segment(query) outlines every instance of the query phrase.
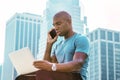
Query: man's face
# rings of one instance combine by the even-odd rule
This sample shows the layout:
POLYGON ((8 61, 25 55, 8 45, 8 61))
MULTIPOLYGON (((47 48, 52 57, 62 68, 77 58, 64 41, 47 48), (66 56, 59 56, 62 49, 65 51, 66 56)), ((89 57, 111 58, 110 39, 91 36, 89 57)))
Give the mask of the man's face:
POLYGON ((54 18, 53 21, 53 26, 54 26, 56 31, 59 36, 65 36, 68 32, 70 28, 70 23, 68 21, 61 17, 57 17, 59 18, 54 18))

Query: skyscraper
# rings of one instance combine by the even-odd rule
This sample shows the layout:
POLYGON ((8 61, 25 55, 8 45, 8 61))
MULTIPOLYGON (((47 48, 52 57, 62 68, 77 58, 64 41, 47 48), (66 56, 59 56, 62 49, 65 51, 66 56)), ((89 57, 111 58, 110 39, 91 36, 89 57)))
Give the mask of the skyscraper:
POLYGON ((106 29, 100 28, 99 28, 94 31, 88 34, 89 37, 91 42, 90 55, 89 73, 89 80, 120 80, 120 32, 106 29))
POLYGON ((38 44, 40 36, 40 28, 41 20, 41 16, 33 14, 27 13, 17 13, 9 20, 8 21, 6 25, 6 30, 5 45, 4 61, 3 65, 2 76, 1 80, 14 80, 17 74, 14 68, 13 67, 12 63, 11 63, 9 58, 8 55, 10 52, 20 49, 24 47, 29 47, 33 54, 36 59, 36 56, 38 52, 38 44))
MULTIPOLYGON (((41 46, 40 49, 38 57, 41 57, 39 56, 44 54, 40 54, 43 53, 44 53, 45 48, 46 44, 45 46, 46 39, 47 37, 43 35, 43 33, 47 35, 47 31, 51 29, 49 28, 51 28, 54 26, 52 25, 53 21, 53 17, 57 12, 62 11, 66 11, 71 15, 72 19, 72 23, 74 31, 78 32, 79 33, 84 33, 84 20, 80 19, 85 16, 81 16, 81 8, 79 4, 79 0, 63 0, 65 1, 61 0, 48 0, 48 2, 46 4, 46 8, 44 12, 45 16, 44 14, 43 24, 45 24, 44 27, 43 31, 41 28, 41 34, 42 32, 41 37, 43 36, 43 38, 41 38, 40 43, 42 42, 44 44, 39 45, 41 46)), ((87 24, 86 22, 85 24, 87 24)))
POLYGON ((50 29, 53 25, 52 26, 52 21, 54 14, 60 11, 67 11, 72 17, 73 29, 78 32, 81 33, 83 33, 84 29, 83 28, 83 21, 81 19, 81 8, 79 4, 79 0, 63 0, 65 1, 59 0, 48 0, 47 4, 46 5, 46 19, 48 22, 48 26, 50 29))

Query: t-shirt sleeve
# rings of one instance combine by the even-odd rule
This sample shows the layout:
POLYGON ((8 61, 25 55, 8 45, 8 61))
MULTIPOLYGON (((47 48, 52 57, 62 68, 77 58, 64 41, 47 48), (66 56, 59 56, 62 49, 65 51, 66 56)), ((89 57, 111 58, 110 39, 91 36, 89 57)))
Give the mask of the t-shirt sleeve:
POLYGON ((75 40, 75 48, 76 46, 75 52, 82 52, 88 55, 89 55, 89 50, 90 44, 89 39, 85 36, 84 35, 79 37, 75 40))

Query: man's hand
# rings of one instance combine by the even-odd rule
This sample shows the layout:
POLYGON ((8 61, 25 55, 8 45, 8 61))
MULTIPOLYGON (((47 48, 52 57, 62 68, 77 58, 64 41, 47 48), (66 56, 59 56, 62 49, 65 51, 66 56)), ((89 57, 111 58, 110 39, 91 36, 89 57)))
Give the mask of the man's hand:
POLYGON ((50 32, 55 28, 53 28, 48 32, 47 43, 48 43, 52 44, 57 41, 58 35, 55 36, 53 40, 50 34, 50 32))
POLYGON ((39 61, 34 61, 33 65, 37 68, 43 70, 52 71, 51 66, 52 68, 52 63, 49 62, 45 60, 41 60, 39 61))

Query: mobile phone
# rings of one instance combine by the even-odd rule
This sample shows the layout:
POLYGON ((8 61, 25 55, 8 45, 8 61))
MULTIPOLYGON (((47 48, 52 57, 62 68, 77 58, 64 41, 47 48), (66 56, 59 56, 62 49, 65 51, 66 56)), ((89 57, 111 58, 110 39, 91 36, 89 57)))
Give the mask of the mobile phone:
POLYGON ((50 33, 50 34, 52 38, 53 40, 54 38, 57 34, 54 28, 50 33))

